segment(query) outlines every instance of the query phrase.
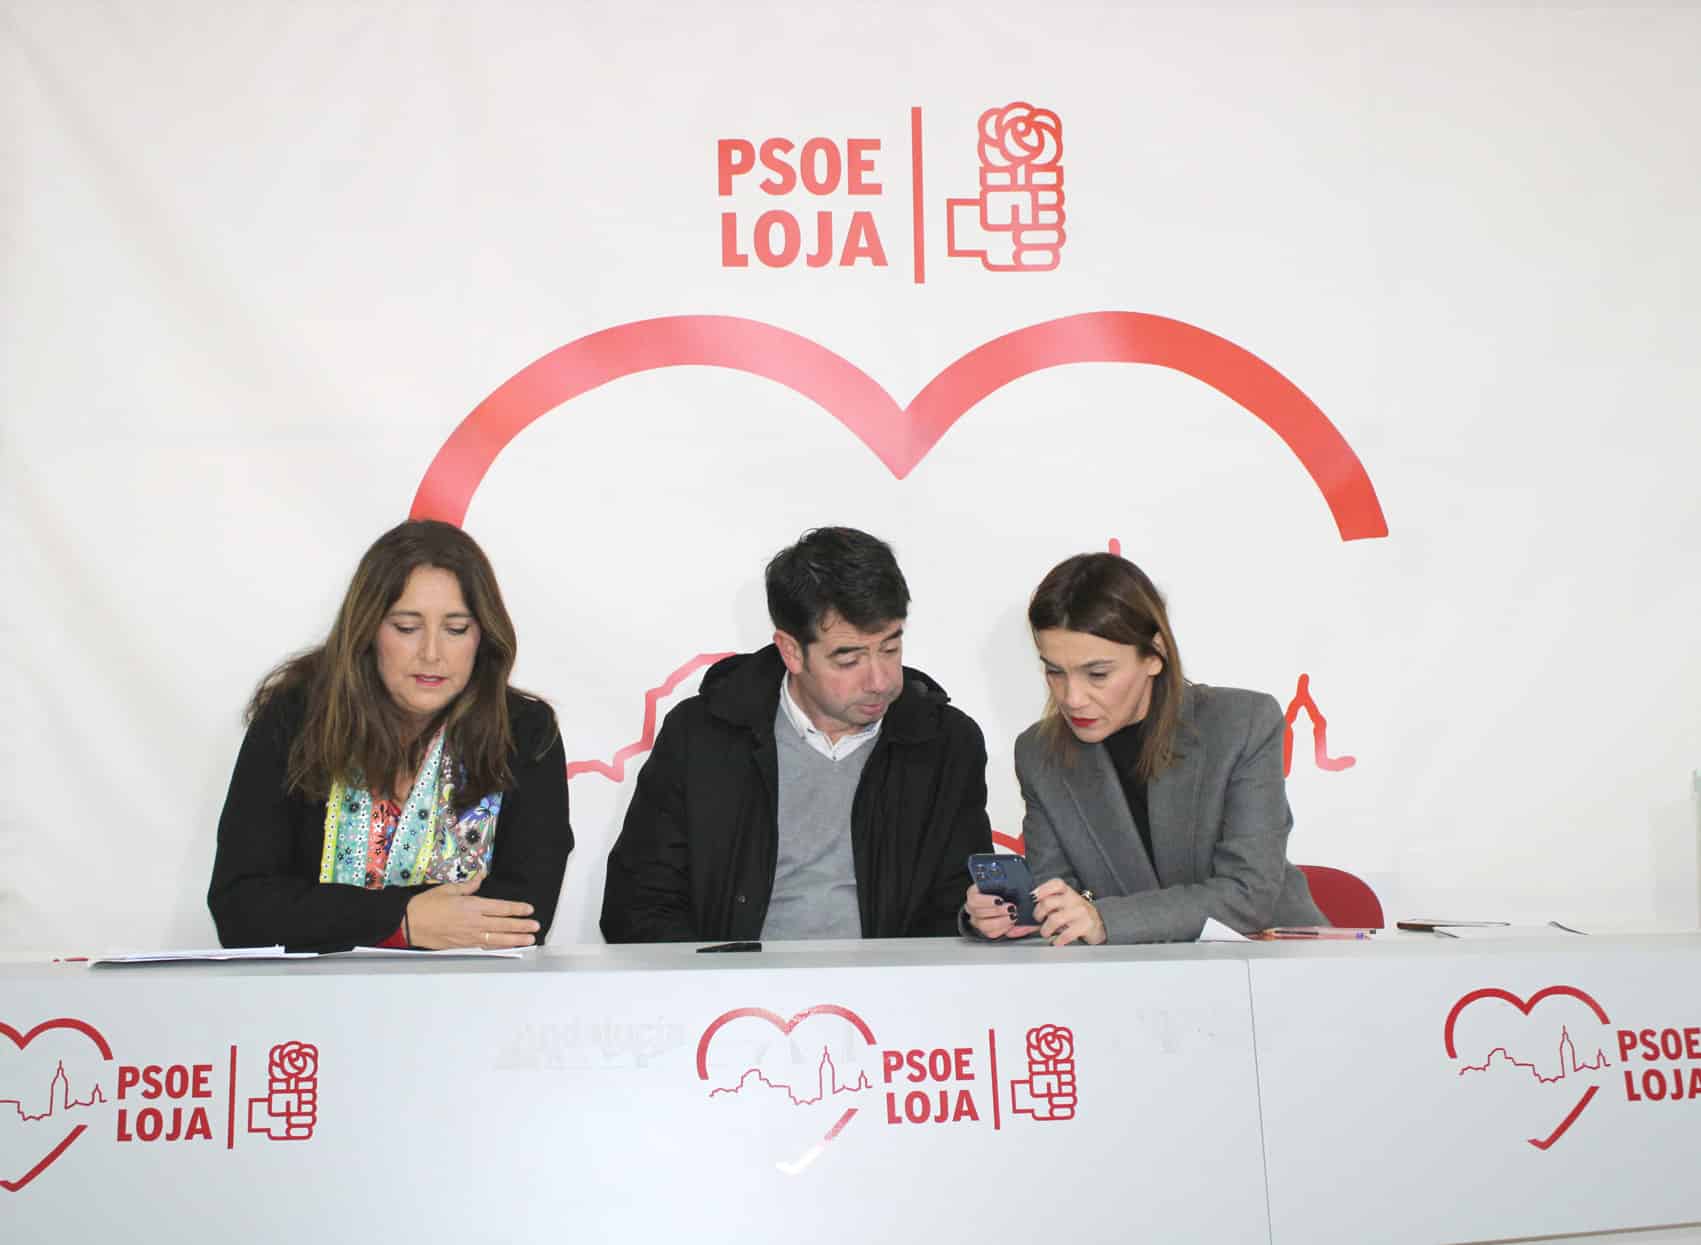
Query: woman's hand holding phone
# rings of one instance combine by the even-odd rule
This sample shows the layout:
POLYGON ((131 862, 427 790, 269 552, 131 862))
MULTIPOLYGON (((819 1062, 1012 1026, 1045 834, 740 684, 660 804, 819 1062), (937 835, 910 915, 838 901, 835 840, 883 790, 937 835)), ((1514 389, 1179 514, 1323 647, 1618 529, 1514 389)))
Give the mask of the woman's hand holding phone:
POLYGON ((996 896, 983 893, 972 883, 966 894, 965 909, 971 925, 984 937, 990 939, 1024 937, 1035 932, 1038 927, 1034 925, 1016 925, 1016 905, 996 896))

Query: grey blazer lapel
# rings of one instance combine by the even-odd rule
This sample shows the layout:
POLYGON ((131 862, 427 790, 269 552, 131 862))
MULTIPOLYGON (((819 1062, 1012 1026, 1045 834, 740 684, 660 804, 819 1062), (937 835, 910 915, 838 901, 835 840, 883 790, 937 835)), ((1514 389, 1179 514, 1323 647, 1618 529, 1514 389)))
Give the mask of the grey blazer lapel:
POLYGON ((1195 812, 1200 780, 1203 772, 1203 748, 1195 744, 1185 752, 1177 752, 1171 765, 1162 771, 1148 784, 1147 800, 1157 874, 1164 886, 1202 881, 1195 862, 1197 823, 1195 812))
POLYGON ((1158 876, 1146 854, 1109 755, 1103 745, 1090 745, 1077 750, 1078 765, 1061 768, 1063 780, 1082 822, 1086 838, 1094 845, 1122 895, 1157 888, 1158 876))

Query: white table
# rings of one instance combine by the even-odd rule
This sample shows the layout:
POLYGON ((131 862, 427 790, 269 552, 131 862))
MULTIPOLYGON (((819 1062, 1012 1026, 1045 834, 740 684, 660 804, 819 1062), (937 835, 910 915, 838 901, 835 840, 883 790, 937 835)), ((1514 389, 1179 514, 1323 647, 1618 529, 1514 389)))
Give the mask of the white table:
POLYGON ((1623 1071, 1638 1093, 1701 1062, 1662 1057, 1659 1030, 1701 1026, 1701 937, 1587 938, 1460 944, 1428 940, 1075 949, 928 941, 774 945, 759 954, 702 956, 685 947, 550 949, 522 961, 302 961, 111 968, 0 961, 0 1173, 3 1239, 251 1240, 448 1239, 467 1232, 513 1240, 691 1239, 946 1240, 1065 1227, 1085 1239, 1232 1242, 1463 1241, 1701 1222, 1701 1100, 1629 1101, 1623 1071), (1619 1028, 1653 1029, 1657 1059, 1621 1055, 1619 1028), (1558 1138, 1542 1142, 1582 1096, 1590 1099, 1558 1138), (1570 1036, 1571 1064, 1560 1064, 1559 1033, 1570 1036))

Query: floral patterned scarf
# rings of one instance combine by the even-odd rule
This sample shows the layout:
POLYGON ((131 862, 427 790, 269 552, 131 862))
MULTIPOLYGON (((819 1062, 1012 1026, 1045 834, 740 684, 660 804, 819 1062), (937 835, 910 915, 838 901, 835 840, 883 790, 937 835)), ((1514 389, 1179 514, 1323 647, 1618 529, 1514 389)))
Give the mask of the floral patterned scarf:
POLYGON ((469 881, 488 871, 502 799, 501 792, 492 793, 458 816, 452 801, 460 768, 444 747, 444 734, 437 732, 404 806, 382 798, 375 800, 367 787, 336 782, 328 796, 319 881, 370 888, 469 881))

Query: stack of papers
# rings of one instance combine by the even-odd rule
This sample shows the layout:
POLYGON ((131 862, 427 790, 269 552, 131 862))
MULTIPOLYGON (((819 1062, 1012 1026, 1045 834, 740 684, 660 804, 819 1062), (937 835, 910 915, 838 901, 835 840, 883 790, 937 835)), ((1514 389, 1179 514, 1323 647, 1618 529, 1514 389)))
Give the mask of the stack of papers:
POLYGON ((533 948, 456 948, 436 950, 421 950, 397 948, 367 947, 356 947, 346 951, 326 953, 329 957, 342 958, 370 958, 391 957, 428 958, 520 958, 533 948))
POLYGON ((1437 936, 1465 940, 1489 940, 1528 937, 1553 937, 1559 934, 1582 935, 1586 932, 1553 920, 1543 925, 1516 925, 1503 921, 1482 921, 1427 919, 1408 919, 1397 922, 1398 929, 1409 931, 1431 932, 1437 936))
POLYGON ((257 960, 312 957, 312 952, 289 952, 281 945, 266 947, 173 950, 130 953, 115 953, 89 958, 90 965, 242 960, 257 960))
POLYGON ((90 966, 131 964, 286 959, 410 957, 415 958, 519 958, 532 948, 499 949, 471 948, 430 951, 392 948, 362 947, 336 952, 287 951, 282 945, 264 947, 173 950, 127 953, 115 953, 88 958, 90 966))
POLYGON ((1584 931, 1567 926, 1555 921, 1551 921, 1544 925, 1516 925, 1500 923, 1438 924, 1434 930, 1436 936, 1468 940, 1492 940, 1512 938, 1543 937, 1553 937, 1563 935, 1583 935, 1584 931))

